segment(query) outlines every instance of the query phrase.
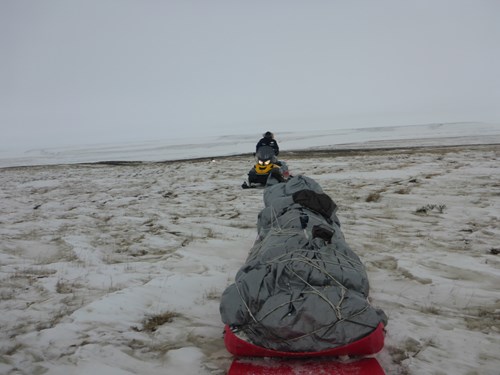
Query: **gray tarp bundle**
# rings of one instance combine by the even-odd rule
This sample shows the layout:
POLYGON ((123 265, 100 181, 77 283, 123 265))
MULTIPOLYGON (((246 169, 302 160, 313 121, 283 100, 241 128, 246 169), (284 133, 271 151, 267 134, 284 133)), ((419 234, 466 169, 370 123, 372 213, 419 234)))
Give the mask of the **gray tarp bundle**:
POLYGON ((293 352, 312 352, 330 349, 356 341, 371 333, 382 322, 386 323, 387 319, 383 311, 374 308, 367 301, 369 285, 365 269, 359 258, 348 246, 340 229, 340 224, 335 212, 337 207, 328 195, 324 194, 318 183, 312 179, 304 176, 295 176, 287 182, 268 186, 264 192, 265 207, 258 216, 258 237, 245 263, 236 275, 235 282, 226 289, 221 298, 220 311, 223 322, 239 332, 254 344, 270 349, 293 352))

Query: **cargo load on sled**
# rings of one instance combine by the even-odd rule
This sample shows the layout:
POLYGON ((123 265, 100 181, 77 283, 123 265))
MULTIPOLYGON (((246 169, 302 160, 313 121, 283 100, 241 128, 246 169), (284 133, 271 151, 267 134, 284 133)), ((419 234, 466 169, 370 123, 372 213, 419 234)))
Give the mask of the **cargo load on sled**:
POLYGON ((382 349, 384 342, 384 328, 388 320, 384 312, 372 306, 368 301, 369 285, 365 268, 360 259, 346 243, 336 214, 337 206, 315 180, 304 176, 296 176, 283 183, 278 183, 266 188, 264 192, 265 208, 259 213, 257 225, 258 236, 244 264, 236 274, 235 282, 226 289, 221 297, 220 310, 222 321, 226 325, 225 341, 227 349, 236 356, 292 357, 337 356, 363 356, 376 353, 382 349))

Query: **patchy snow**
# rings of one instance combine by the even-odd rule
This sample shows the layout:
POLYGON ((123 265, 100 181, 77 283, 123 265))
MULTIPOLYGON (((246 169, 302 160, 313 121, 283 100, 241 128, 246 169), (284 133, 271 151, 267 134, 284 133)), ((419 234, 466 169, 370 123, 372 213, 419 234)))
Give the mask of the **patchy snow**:
MULTIPOLYGON (((101 164, 53 164, 74 161, 67 149, 59 159, 32 159, 40 165, 0 169, 0 312, 0 374, 225 374, 233 358, 224 348, 219 310, 219 295, 234 279, 256 237, 256 218, 263 206, 261 189, 242 190, 240 186, 254 159, 250 155, 176 162, 148 162, 119 165, 101 164)), ((371 285, 371 301, 389 315, 385 348, 376 357, 388 374, 498 374, 500 363, 500 255, 495 255, 500 234, 500 139, 490 131, 476 132, 474 143, 445 133, 426 140, 424 146, 461 144, 457 147, 429 147, 381 150, 371 148, 370 138, 358 139, 356 152, 286 153, 287 141, 279 143, 293 175, 304 174, 317 180, 339 206, 338 213, 346 240, 366 265, 371 285)), ((289 143, 303 142, 293 149, 324 148, 315 139, 285 135, 289 143)), ((400 140, 390 145, 422 146, 415 136, 405 141, 397 131, 385 129, 400 140)), ((96 162, 104 155, 89 148, 85 158, 96 162)), ((228 155, 235 151, 229 147, 225 153, 215 147, 205 156, 228 155)), ((121 159, 109 153, 104 160, 137 160, 133 153, 121 159)), ((252 152, 254 145, 249 139, 245 147, 239 144, 237 152, 252 152)), ((13 159, 2 159, 5 166, 13 159)))

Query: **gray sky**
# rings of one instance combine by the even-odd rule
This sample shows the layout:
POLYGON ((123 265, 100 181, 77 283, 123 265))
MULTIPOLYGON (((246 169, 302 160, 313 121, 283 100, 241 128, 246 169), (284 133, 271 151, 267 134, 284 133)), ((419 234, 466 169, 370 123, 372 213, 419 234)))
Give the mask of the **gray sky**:
POLYGON ((180 0, 0 0, 0 150, 94 143, 153 140, 196 136, 253 133, 257 136, 267 130, 278 132, 463 121, 500 122, 500 0, 480 0, 306 1, 282 0, 224 1, 180 0))

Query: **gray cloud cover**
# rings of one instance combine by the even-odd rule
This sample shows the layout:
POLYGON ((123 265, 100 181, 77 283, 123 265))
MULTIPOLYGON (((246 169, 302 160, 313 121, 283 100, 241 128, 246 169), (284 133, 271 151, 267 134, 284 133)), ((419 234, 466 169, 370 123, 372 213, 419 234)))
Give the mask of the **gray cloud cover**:
POLYGON ((197 135, 259 133, 268 129, 276 132, 301 129, 321 129, 459 121, 500 121, 500 1, 489 0, 391 1, 201 1, 65 0, 25 1, 6 0, 0 3, 0 124, 2 133, 0 149, 186 137, 197 135))

